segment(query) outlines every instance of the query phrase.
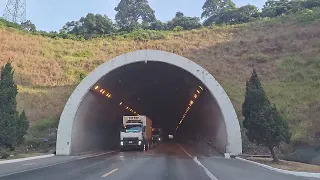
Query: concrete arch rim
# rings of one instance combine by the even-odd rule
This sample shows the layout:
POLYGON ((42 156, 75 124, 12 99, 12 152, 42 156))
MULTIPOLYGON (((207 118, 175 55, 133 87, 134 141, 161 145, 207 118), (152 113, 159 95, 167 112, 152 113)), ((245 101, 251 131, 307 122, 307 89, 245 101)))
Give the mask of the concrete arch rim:
POLYGON ((220 109, 224 120, 227 134, 227 144, 225 148, 227 153, 238 155, 242 153, 242 144, 240 127, 236 112, 227 94, 223 88, 209 72, 199 65, 192 61, 186 58, 176 54, 168 52, 156 50, 139 50, 137 51, 129 52, 113 58, 105 62, 92 71, 85 79, 83 79, 72 93, 65 106, 61 115, 57 135, 56 151, 58 155, 71 155, 71 140, 73 123, 75 122, 75 117, 78 109, 83 99, 95 83, 107 74, 116 69, 122 66, 137 62, 150 61, 154 61, 166 63, 176 66, 187 71, 200 80, 215 98, 220 109))

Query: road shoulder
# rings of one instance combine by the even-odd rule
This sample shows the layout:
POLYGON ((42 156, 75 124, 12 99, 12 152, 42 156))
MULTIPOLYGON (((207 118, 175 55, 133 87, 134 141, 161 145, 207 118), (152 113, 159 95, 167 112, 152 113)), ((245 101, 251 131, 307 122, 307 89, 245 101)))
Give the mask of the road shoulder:
MULTIPOLYGON (((266 168, 267 169, 278 172, 285 174, 288 174, 302 177, 319 178, 320 178, 320 173, 303 172, 301 172, 285 170, 273 167, 263 164, 249 160, 243 158, 237 157, 235 158, 238 159, 255 165, 266 168)), ((319 169, 320 171, 320 168, 319 169)))

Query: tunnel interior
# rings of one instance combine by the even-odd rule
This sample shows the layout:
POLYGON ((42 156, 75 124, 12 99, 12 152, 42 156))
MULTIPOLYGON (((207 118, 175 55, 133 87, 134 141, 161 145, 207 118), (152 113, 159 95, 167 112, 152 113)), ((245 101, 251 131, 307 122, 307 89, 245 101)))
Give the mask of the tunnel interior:
POLYGON ((119 145, 119 132, 121 127, 123 115, 146 115, 152 120, 153 126, 163 128, 164 132, 170 134, 174 134, 178 141, 192 139, 197 133, 213 143, 214 146, 221 151, 225 151, 227 144, 227 136, 226 127, 220 107, 215 98, 201 81, 189 72, 179 67, 167 63, 155 61, 143 61, 127 64, 117 68, 108 73, 94 84, 82 100, 78 108, 73 125, 71 137, 71 154, 94 151, 102 149, 116 149, 119 145))

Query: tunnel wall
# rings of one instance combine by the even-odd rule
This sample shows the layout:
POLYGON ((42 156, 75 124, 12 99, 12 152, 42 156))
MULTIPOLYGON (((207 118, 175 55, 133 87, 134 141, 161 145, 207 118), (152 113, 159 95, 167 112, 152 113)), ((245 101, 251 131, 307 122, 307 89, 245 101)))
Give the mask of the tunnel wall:
POLYGON ((194 110, 199 112, 201 121, 202 121, 200 129, 199 134, 207 140, 211 142, 214 147, 221 152, 226 152, 228 144, 227 133, 225 130, 226 128, 225 120, 223 119, 223 115, 221 114, 221 110, 217 103, 215 98, 209 93, 211 92, 206 92, 206 94, 199 99, 198 105, 194 110), (216 119, 213 122, 212 119, 216 119))
POLYGON ((113 128, 112 124, 116 117, 116 107, 111 106, 110 101, 106 101, 104 97, 91 91, 90 90, 81 103, 75 117, 78 121, 74 121, 72 132, 71 141, 73 142, 71 145, 71 151, 75 154, 88 152, 91 150, 102 150, 106 149, 115 148, 115 143, 118 136, 115 136, 119 133, 113 133, 113 128))
MULTIPOLYGON (((195 63, 185 58, 172 53, 154 50, 140 50, 121 55, 110 60, 101 65, 86 77, 76 88, 68 100, 60 118, 60 121, 58 129, 56 151, 57 155, 71 155, 76 153, 72 147, 78 147, 74 149, 81 150, 80 145, 75 145, 81 141, 73 141, 72 134, 73 132, 82 133, 77 130, 73 130, 73 128, 77 128, 75 121, 77 120, 76 115, 82 102, 87 94, 97 81, 110 72, 122 66, 137 62, 156 61, 171 64, 187 71, 200 80, 207 88, 210 93, 214 96, 219 107, 220 107, 222 116, 225 123, 225 127, 219 130, 224 131, 226 135, 227 143, 225 144, 216 144, 220 148, 224 148, 226 153, 237 154, 242 153, 242 143, 239 123, 235 111, 231 102, 224 90, 211 74, 195 63)), ((83 125, 79 125, 80 127, 84 127, 83 125)), ((76 135, 79 137, 83 135, 76 135)))

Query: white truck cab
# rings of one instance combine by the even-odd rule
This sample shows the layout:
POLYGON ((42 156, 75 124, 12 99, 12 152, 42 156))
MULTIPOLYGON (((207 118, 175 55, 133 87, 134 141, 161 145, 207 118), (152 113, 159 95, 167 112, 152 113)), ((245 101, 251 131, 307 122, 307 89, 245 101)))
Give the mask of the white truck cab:
POLYGON ((122 150, 127 149, 138 148, 136 149, 146 150, 150 148, 152 141, 152 122, 148 117, 144 116, 123 116, 123 124, 122 128, 120 132, 120 149, 122 150))

